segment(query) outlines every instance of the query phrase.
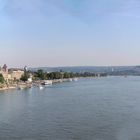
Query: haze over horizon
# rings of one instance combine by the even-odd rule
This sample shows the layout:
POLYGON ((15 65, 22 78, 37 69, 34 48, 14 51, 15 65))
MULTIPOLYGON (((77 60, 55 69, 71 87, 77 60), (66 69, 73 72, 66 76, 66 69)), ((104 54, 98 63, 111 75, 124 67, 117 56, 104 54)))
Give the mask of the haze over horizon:
POLYGON ((140 0, 58 0, 34 0, 0 0, 0 53, 1 51, 0 60, 0 65, 6 64, 10 67, 22 67, 26 65, 30 67, 49 66, 50 67, 59 66, 122 66, 139 65, 140 63, 140 27, 139 29, 140 21, 140 0))

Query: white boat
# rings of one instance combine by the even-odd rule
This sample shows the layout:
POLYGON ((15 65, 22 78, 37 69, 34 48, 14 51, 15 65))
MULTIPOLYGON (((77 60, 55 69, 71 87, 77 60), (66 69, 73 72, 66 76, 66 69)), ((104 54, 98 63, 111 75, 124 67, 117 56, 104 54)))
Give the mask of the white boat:
POLYGON ((73 81, 72 78, 69 78, 69 81, 72 82, 73 81))
POLYGON ((44 87, 40 85, 39 88, 41 91, 44 87))
POLYGON ((19 86, 18 89, 19 90, 23 90, 24 88, 19 86))
POLYGON ((52 85, 52 80, 46 80, 41 84, 46 85, 52 85))
POLYGON ((78 78, 73 78, 73 81, 78 81, 78 78))

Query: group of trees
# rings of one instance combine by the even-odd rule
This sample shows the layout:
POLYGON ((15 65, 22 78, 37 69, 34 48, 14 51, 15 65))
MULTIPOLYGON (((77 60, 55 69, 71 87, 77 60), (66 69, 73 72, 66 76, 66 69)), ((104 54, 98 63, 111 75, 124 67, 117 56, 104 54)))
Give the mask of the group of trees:
MULTIPOLYGON (((48 73, 46 72, 41 69, 36 72, 33 72, 25 70, 23 75, 22 76, 20 80, 25 82, 28 81, 29 77, 30 79, 30 74, 32 74, 33 78, 33 80, 47 80, 60 79, 67 78, 82 77, 94 77, 98 76, 98 74, 86 72, 82 73, 65 72, 64 72, 61 70, 57 72, 52 72, 48 73)), ((0 82, 2 85, 5 81, 5 80, 2 74, 0 74, 0 82)), ((104 73, 100 74, 100 76, 107 76, 105 75, 107 74, 104 73)))
POLYGON ((56 79, 69 78, 73 78, 74 76, 74 74, 73 73, 63 72, 52 72, 48 73, 43 71, 44 70, 38 70, 38 71, 33 73, 34 79, 37 80, 49 80, 56 79))
POLYGON ((4 78, 2 74, 0 74, 0 84, 3 84, 5 82, 4 78))
POLYGON ((30 76, 30 72, 26 71, 23 72, 25 73, 21 76, 20 80, 25 82, 29 80, 28 79, 30 76))
POLYGON ((65 72, 50 72, 52 73, 47 73, 46 77, 47 75, 47 79, 60 79, 67 78, 71 78, 75 77, 73 73, 65 72))
MULTIPOLYGON (((67 72, 63 72, 62 70, 54 72, 50 72, 48 73, 44 71, 41 69, 37 70, 39 71, 34 72, 24 71, 24 73, 21 78, 20 80, 25 81, 23 82, 27 81, 30 76, 31 73, 33 77, 33 80, 47 80, 60 79, 79 77, 95 77, 99 75, 97 74, 88 72, 80 73, 67 72)), ((100 74, 100 76, 107 76, 105 75, 107 74, 104 73, 100 74)))
MULTIPOLYGON (((52 72, 48 73, 43 71, 44 70, 39 69, 41 70, 39 70, 36 72, 34 72, 32 73, 35 80, 47 80, 60 79, 67 78, 82 77, 94 77, 98 76, 98 74, 86 72, 84 73, 80 73, 66 72, 60 71, 56 72, 52 72)), ((105 73, 101 73, 100 76, 106 76, 106 74, 105 73)))

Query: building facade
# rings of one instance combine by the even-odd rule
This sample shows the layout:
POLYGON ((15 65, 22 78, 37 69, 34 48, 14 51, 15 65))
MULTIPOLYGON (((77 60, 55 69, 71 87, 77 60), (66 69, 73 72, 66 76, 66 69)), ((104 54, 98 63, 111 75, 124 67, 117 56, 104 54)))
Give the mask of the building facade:
POLYGON ((20 80, 20 79, 24 73, 24 71, 22 70, 10 70, 8 73, 10 81, 11 80, 20 80))
POLYGON ((7 81, 9 77, 8 74, 8 69, 6 64, 4 64, 3 67, 0 67, 0 75, 1 73, 6 81, 7 81))
POLYGON ((7 81, 8 82, 10 80, 20 80, 21 76, 25 73, 24 72, 23 70, 15 69, 9 69, 8 71, 8 68, 6 64, 5 63, 3 67, 0 67, 0 74, 2 74, 6 82, 7 81))

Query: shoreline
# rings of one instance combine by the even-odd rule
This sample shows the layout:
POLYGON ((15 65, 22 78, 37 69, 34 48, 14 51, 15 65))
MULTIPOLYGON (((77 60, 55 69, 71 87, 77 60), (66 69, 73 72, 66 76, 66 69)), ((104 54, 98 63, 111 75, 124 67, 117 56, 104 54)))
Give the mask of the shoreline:
MULTIPOLYGON (((86 78, 92 78, 90 77, 75 77, 73 78, 68 78, 60 79, 46 80, 38 80, 31 82, 20 82, 16 84, 11 84, 7 85, 5 84, 1 85, 4 87, 0 88, 0 91, 13 90, 17 90, 28 89, 32 87, 33 86, 37 86, 38 88, 41 84, 42 86, 45 85, 45 82, 49 83, 47 85, 57 84, 58 83, 68 82, 72 82, 76 81, 75 82, 79 80, 77 79, 86 78)), ((91 77, 94 78, 102 78, 100 77, 91 77)))
POLYGON ((28 83, 24 82, 26 83, 22 82, 17 84, 13 84, 9 85, 11 84, 7 85, 5 84, 1 85, 4 86, 0 88, 0 91, 12 90, 16 89, 14 90, 18 89, 18 90, 31 88, 32 86, 36 86, 43 85, 44 82, 48 82, 49 84, 48 85, 59 83, 66 82, 78 81, 76 80, 80 78, 68 78, 66 79, 60 79, 46 80, 40 80, 34 81, 30 83, 28 83))
POLYGON ((0 88, 0 91, 11 90, 13 90, 17 88, 15 87, 9 86, 11 87, 6 87, 0 88))
POLYGON ((1 91, 10 90, 23 89, 30 88, 32 85, 32 83, 22 83, 24 82, 17 84, 11 84, 10 86, 10 83, 7 87, 7 85, 3 85, 2 89, 1 87, 0 90, 1 91))

